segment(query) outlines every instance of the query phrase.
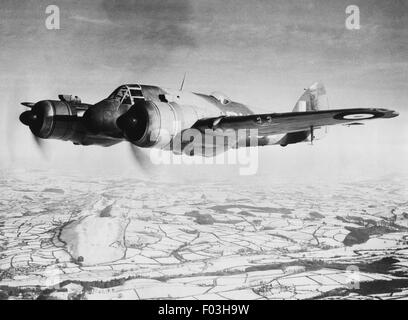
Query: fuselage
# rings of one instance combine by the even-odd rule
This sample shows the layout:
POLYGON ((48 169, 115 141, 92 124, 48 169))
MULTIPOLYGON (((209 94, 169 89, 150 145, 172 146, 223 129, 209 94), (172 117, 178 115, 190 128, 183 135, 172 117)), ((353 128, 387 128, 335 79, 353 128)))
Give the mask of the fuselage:
MULTIPOLYGON (((209 118, 241 116, 255 114, 247 105, 232 100, 225 95, 217 92, 209 95, 198 93, 162 88, 157 86, 145 85, 124 85, 115 90, 109 97, 94 105, 85 115, 89 117, 93 112, 99 116, 99 120, 94 121, 96 128, 102 129, 109 134, 110 137, 116 137, 120 139, 122 131, 117 127, 117 123, 111 120, 125 113, 133 106, 147 101, 154 104, 156 110, 160 115, 160 128, 155 128, 155 130, 167 131, 170 137, 158 139, 157 143, 153 145, 149 144, 145 145, 141 144, 140 147, 157 147, 162 148, 172 146, 171 137, 177 137, 184 130, 193 127, 198 120, 209 118), (109 114, 105 117, 101 117, 102 114, 109 114), (128 95, 122 93, 128 91, 128 95)), ((279 144, 283 145, 303 141, 307 139, 309 135, 309 131, 301 132, 264 137, 258 137, 258 145, 264 145, 279 144)), ((206 144, 217 144, 216 138, 206 140, 206 144)), ((211 135, 210 131, 206 134, 211 135)), ((99 134, 102 132, 94 132, 99 134)))
MULTIPOLYGON (((213 145, 223 144, 229 148, 230 144, 221 139, 216 139, 217 134, 213 128, 204 131, 201 139, 188 137, 184 138, 183 134, 188 130, 194 129, 194 124, 204 119, 220 119, 224 117, 244 116, 254 114, 249 107, 241 103, 233 101, 221 93, 205 94, 169 89, 148 85, 129 84, 118 87, 108 97, 93 105, 81 103, 80 99, 65 99, 70 96, 60 96, 60 100, 44 100, 37 103, 21 119, 30 124, 30 128, 37 137, 72 141, 74 144, 110 146, 126 140, 142 148, 157 148, 168 149, 174 152, 183 152, 184 147, 189 144, 197 144, 206 147, 213 145), (175 150, 175 145, 179 148, 181 143, 181 150, 175 150)), ((276 144, 284 145, 303 141, 308 138, 309 131, 305 131, 271 136, 256 136, 258 146, 276 144)), ((245 137, 240 139, 248 140, 250 136, 248 132, 245 137)))

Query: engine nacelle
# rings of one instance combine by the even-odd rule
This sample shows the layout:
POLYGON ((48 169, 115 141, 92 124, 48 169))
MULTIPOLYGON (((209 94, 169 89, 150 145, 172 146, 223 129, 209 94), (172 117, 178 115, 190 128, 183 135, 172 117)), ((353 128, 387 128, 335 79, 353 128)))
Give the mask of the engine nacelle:
POLYGON ((192 106, 182 106, 175 103, 158 102, 146 101, 142 100, 137 102, 124 114, 118 118, 117 123, 118 127, 122 130, 126 138, 134 144, 140 147, 145 148, 153 147, 162 148, 169 144, 171 140, 183 130, 191 127, 198 119, 198 115, 192 106))
POLYGON ((27 125, 35 136, 44 139, 55 139, 72 141, 75 144, 109 146, 123 141, 123 133, 116 125, 116 119, 129 108, 124 109, 118 108, 116 104, 110 103, 104 100, 95 105, 81 104, 78 99, 74 101, 43 100, 31 105, 26 105, 32 109, 24 112, 20 116, 20 120, 23 124, 27 125))
POLYGON ((75 132, 74 127, 77 117, 77 111, 75 107, 64 101, 47 100, 43 100, 36 103, 32 108, 32 109, 21 114, 20 121, 29 126, 32 133, 38 137, 46 139, 53 139, 70 140, 75 132))

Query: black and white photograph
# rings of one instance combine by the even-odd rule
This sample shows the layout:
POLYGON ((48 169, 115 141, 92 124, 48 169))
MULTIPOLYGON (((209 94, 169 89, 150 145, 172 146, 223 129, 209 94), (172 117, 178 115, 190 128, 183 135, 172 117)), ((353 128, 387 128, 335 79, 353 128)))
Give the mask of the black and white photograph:
POLYGON ((254 313, 258 299, 270 307, 273 300, 408 300, 408 0, 0 0, 0 300, 155 300, 152 311, 156 319, 228 316, 235 319, 254 313))

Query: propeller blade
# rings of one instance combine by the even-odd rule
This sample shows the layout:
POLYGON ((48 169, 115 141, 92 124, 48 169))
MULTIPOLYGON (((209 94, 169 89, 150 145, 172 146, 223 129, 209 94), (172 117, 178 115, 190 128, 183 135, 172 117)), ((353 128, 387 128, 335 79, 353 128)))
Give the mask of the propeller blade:
POLYGON ((141 169, 146 172, 150 172, 152 168, 153 165, 148 155, 147 155, 138 147, 130 143, 130 149, 132 156, 141 169))
POLYGON ((21 106, 22 105, 26 107, 31 108, 35 105, 35 103, 29 102, 21 102, 21 106))
POLYGON ((47 148, 46 149, 46 144, 44 140, 44 139, 38 137, 33 134, 32 135, 33 139, 37 148, 40 152, 42 156, 46 159, 48 159, 47 148))
POLYGON ((44 147, 44 143, 43 143, 42 139, 34 135, 32 135, 35 142, 37 146, 41 149, 44 147))
POLYGON ((17 146, 19 145, 18 140, 18 134, 22 131, 22 127, 18 123, 18 119, 20 115, 21 110, 18 108, 14 108, 13 103, 15 106, 16 101, 10 101, 14 98, 10 97, 9 103, 7 103, 6 112, 5 131, 7 135, 7 140, 6 141, 8 152, 8 158, 11 163, 15 163, 17 151, 17 146))
POLYGON ((42 154, 44 156, 46 156, 45 146, 45 142, 44 139, 42 139, 33 134, 32 135, 33 139, 35 143, 35 144, 42 154))

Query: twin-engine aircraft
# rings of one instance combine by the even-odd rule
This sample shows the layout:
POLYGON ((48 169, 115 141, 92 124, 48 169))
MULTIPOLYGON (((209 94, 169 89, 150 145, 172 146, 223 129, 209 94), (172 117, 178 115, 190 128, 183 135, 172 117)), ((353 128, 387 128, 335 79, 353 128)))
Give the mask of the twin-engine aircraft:
POLYGON ((59 95, 59 100, 43 100, 36 103, 23 102, 22 104, 30 109, 20 114, 20 121, 29 127, 37 139, 58 139, 72 142, 77 145, 90 145, 111 146, 126 140, 139 148, 155 148, 166 149, 179 154, 213 156, 221 150, 249 146, 253 140, 257 146, 274 145, 286 146, 292 144, 309 141, 313 143, 315 130, 337 124, 360 125, 362 120, 385 118, 392 118, 398 115, 397 111, 379 108, 327 109, 323 102, 326 93, 323 85, 317 82, 305 90, 297 102, 292 112, 256 114, 245 105, 231 100, 223 94, 217 93, 209 95, 178 90, 170 90, 156 86, 132 84, 122 85, 106 98, 93 105, 81 102, 80 98, 67 95, 59 95), (245 132, 234 139, 224 139, 240 131, 245 132), (221 144, 222 148, 213 148, 221 144))

